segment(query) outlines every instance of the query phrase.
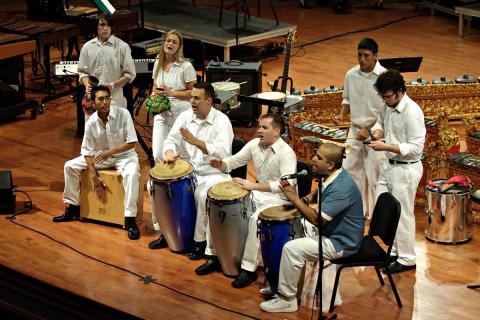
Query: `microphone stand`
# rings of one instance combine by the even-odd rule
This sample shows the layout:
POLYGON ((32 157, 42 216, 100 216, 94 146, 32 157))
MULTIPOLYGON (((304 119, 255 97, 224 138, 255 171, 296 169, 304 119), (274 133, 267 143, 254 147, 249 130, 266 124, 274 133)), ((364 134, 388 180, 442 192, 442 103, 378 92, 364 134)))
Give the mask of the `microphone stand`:
POLYGON ((322 232, 322 219, 321 214, 322 192, 322 185, 323 179, 327 175, 317 175, 318 179, 318 219, 317 226, 319 237, 318 245, 319 263, 319 271, 317 281, 317 286, 316 291, 319 296, 319 309, 318 320, 325 320, 336 319, 337 315, 334 313, 329 317, 323 315, 322 308, 322 277, 324 264, 323 257, 322 232))

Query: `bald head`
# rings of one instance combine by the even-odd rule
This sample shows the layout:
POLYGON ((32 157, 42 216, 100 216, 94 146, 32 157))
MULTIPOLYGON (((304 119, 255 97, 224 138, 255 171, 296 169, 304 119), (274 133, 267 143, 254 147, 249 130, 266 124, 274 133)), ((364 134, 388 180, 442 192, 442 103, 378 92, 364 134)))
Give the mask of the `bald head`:
POLYGON ((327 162, 332 162, 336 164, 337 169, 341 167, 343 159, 344 149, 344 148, 332 143, 327 143, 320 145, 320 146, 318 150, 324 157, 327 162))

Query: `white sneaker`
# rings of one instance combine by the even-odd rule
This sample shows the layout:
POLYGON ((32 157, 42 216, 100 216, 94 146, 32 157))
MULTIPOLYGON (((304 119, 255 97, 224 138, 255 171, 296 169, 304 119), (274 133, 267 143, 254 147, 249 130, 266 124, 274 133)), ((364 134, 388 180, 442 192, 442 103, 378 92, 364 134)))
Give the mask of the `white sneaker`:
POLYGON ((260 293, 262 296, 269 297, 274 295, 274 294, 270 286, 260 289, 260 293))
POLYGON ((263 311, 268 312, 296 312, 298 309, 297 299, 293 299, 292 301, 288 301, 283 299, 279 297, 277 297, 277 298, 260 303, 260 307, 263 311))

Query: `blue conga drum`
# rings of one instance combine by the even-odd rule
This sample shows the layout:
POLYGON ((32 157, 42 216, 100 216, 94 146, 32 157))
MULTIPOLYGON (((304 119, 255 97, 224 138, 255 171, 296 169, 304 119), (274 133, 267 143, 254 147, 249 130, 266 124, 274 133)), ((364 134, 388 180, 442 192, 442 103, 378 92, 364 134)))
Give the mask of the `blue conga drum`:
POLYGON ((162 232, 171 251, 180 253, 191 251, 195 241, 193 240, 196 220, 196 208, 194 196, 195 184, 195 179, 192 165, 183 160, 176 160, 174 164, 159 163, 149 171, 152 182, 152 186, 150 190, 150 194, 152 198, 152 211, 156 216, 162 232))
POLYGON ((303 227, 301 223, 301 216, 295 208, 280 206, 275 206, 266 209, 260 213, 258 222, 262 257, 264 264, 264 271, 271 288, 275 294, 278 290, 279 273, 282 250, 285 243, 293 239, 304 237, 303 227))

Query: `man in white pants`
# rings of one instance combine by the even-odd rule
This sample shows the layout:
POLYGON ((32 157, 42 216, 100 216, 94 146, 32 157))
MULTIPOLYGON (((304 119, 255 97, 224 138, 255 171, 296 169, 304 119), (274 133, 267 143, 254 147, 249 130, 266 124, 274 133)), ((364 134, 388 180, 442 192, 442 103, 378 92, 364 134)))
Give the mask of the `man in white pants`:
POLYGON ((361 142, 370 136, 370 128, 374 125, 379 114, 384 108, 384 103, 375 90, 374 84, 380 74, 386 70, 377 60, 378 46, 374 39, 369 38, 365 38, 358 43, 358 64, 347 72, 344 81, 343 99, 340 114, 335 117, 335 120, 339 122, 344 120, 347 115, 350 114, 351 126, 349 130, 347 144, 350 144, 350 151, 343 163, 343 168, 349 172, 357 184, 361 192, 366 217, 371 217, 376 201, 376 186, 381 169, 386 159, 385 152, 374 152, 361 142))
MULTIPOLYGON (((361 195, 357 186, 348 172, 342 169, 343 148, 333 144, 329 143, 320 145, 314 158, 313 173, 326 177, 323 184, 320 201, 321 207, 316 210, 310 207, 306 202, 299 198, 293 187, 289 186, 282 187, 284 194, 294 205, 302 215, 311 223, 317 226, 319 217, 321 214, 323 260, 329 260, 352 255, 358 251, 363 236, 364 224, 361 195)), ((306 261, 318 262, 319 258, 318 254, 319 238, 318 233, 309 237, 292 240, 286 243, 283 248, 279 274, 278 297, 261 303, 260 308, 267 312, 294 312, 298 310, 298 305, 296 297, 297 287, 302 269, 306 261)), ((323 283, 326 287, 326 281, 331 281, 335 279, 326 279, 323 283)))
POLYGON ((378 195, 384 192, 389 192, 401 203, 401 214, 391 255, 399 257, 387 267, 391 273, 395 273, 415 269, 416 265, 415 242, 415 227, 414 202, 417 188, 423 173, 423 166, 420 160, 423 152, 426 130, 424 123, 424 116, 421 107, 407 96, 404 80, 401 74, 394 70, 389 70, 378 77, 375 87, 387 106, 381 114, 373 128, 373 140, 367 145, 376 151, 385 151, 388 159, 381 173, 376 190, 378 195))
POLYGON ((106 185, 98 174, 96 169, 101 169, 114 167, 121 172, 125 194, 124 205, 125 224, 128 231, 128 237, 132 240, 139 239, 139 232, 135 222, 138 201, 140 173, 138 159, 135 149, 137 138, 132 119, 128 110, 110 106, 110 89, 105 86, 97 86, 92 91, 92 98, 94 99, 96 112, 87 120, 81 151, 81 156, 66 162, 64 167, 65 185, 63 200, 66 206, 64 215, 53 218, 53 222, 65 222, 79 217, 80 211, 80 175, 83 170, 88 169, 97 196, 103 200, 106 185))
MULTIPOLYGON (((242 271, 232 283, 232 287, 239 288, 247 286, 256 279, 256 271, 258 264, 258 259, 260 251, 260 241, 257 236, 257 222, 259 213, 270 207, 289 203, 280 188, 280 180, 282 176, 295 173, 297 160, 294 152, 291 148, 281 137, 285 129, 284 117, 279 114, 265 114, 259 118, 258 138, 251 140, 236 154, 222 160, 212 159, 209 164, 220 170, 229 172, 239 167, 246 165, 252 160, 257 174, 258 182, 253 182, 239 178, 234 178, 233 181, 243 188, 252 191, 252 197, 256 210, 249 218, 248 233, 241 265, 242 271)), ((209 258, 207 262, 195 270, 197 274, 204 275, 220 269, 220 265, 209 233, 208 232, 206 254, 209 258)), ((290 183, 295 188, 296 180, 285 180, 284 184, 290 183)))
MULTIPOLYGON (((231 123, 228 117, 220 111, 212 107, 213 100, 215 93, 213 86, 206 82, 199 82, 194 84, 191 94, 191 109, 179 114, 163 145, 165 163, 173 163, 179 157, 188 161, 192 164, 197 183, 194 195, 196 204, 197 213, 194 236, 195 246, 188 258, 195 260, 202 258, 205 254, 206 240, 206 229, 208 218, 206 214, 206 200, 208 190, 215 184, 232 179, 229 175, 217 169, 210 166, 209 161, 214 158, 224 158, 231 155, 233 136, 233 131, 231 123)), ((156 242, 162 241, 161 237, 156 242)))

